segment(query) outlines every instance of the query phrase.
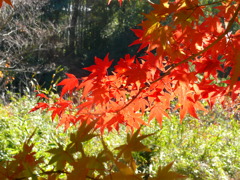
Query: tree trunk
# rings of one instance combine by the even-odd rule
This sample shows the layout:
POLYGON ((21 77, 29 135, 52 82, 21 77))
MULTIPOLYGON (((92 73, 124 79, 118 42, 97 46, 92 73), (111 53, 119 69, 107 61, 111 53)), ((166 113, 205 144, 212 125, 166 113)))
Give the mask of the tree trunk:
POLYGON ((72 16, 70 18, 69 36, 69 44, 66 54, 69 55, 73 55, 74 57, 76 49, 76 48, 75 44, 76 46, 76 31, 77 21, 79 14, 79 9, 81 0, 74 0, 72 6, 72 16))

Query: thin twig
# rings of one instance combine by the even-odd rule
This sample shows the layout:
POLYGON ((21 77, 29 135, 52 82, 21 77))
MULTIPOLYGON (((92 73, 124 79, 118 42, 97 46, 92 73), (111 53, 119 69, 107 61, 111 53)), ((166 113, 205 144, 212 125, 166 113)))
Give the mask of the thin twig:
POLYGON ((176 64, 174 64, 166 71, 164 75, 153 81, 147 85, 139 89, 139 91, 127 104, 117 111, 115 112, 117 113, 129 106, 141 93, 144 90, 148 87, 150 86, 148 85, 150 84, 151 85, 161 80, 165 77, 170 74, 172 70, 184 63, 185 63, 207 51, 219 42, 230 30, 240 10, 240 4, 239 4, 237 9, 232 18, 229 22, 229 23, 224 33, 219 36, 218 37, 218 38, 203 50, 195 54, 194 54, 180 62, 176 64))

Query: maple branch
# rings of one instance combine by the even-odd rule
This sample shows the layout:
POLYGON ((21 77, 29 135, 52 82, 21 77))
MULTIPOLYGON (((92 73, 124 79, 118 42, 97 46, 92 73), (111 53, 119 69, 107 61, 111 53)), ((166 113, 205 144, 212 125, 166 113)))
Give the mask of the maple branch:
MULTIPOLYGON (((236 17, 237 17, 238 13, 240 10, 240 4, 239 4, 237 9, 232 18, 229 22, 229 23, 224 33, 219 36, 218 37, 217 39, 204 49, 201 51, 195 54, 194 54, 180 62, 176 64, 174 64, 170 67, 171 68, 167 70, 164 75, 154 81, 153 81, 149 84, 153 84, 164 78, 165 76, 169 75, 172 70, 176 67, 180 66, 181 64, 185 63, 194 58, 198 56, 207 51, 219 42, 230 30, 234 22, 236 17)), ((145 86, 144 89, 146 88, 145 86)))
POLYGON ((149 83, 143 87, 139 89, 139 92, 124 106, 115 112, 117 113, 129 106, 141 93, 144 90, 151 85, 161 80, 165 77, 170 74, 173 69, 185 63, 207 51, 219 42, 230 30, 240 10, 240 4, 239 4, 236 10, 236 11, 233 16, 229 22, 229 23, 224 33, 219 36, 218 37, 216 40, 211 43, 211 44, 201 51, 197 52, 199 53, 194 54, 180 62, 176 64, 172 64, 171 66, 162 76, 155 80, 149 83))
POLYGON ((205 6, 212 5, 224 2, 224 0, 219 1, 210 3, 202 4, 203 5, 198 5, 198 7, 205 6))
POLYGON ((170 68, 167 72, 172 70, 173 68, 178 66, 189 61, 190 60, 198 56, 207 51, 219 42, 230 30, 234 22, 236 17, 237 17, 238 13, 240 10, 240 4, 239 4, 237 9, 232 18, 229 22, 229 23, 224 33, 219 36, 218 37, 216 40, 211 43, 211 44, 201 51, 195 54, 194 54, 186 59, 176 64, 175 65, 175 66, 170 68))

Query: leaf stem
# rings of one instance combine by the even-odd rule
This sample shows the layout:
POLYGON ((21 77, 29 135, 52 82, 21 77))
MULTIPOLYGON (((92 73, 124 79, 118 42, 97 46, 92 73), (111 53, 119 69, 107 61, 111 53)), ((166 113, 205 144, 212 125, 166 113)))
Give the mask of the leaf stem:
POLYGON ((230 30, 240 10, 240 4, 238 4, 236 11, 233 16, 229 22, 229 23, 224 33, 219 36, 218 37, 216 40, 211 43, 211 44, 201 51, 197 52, 199 53, 194 54, 180 62, 176 64, 172 64, 172 65, 162 76, 155 80, 151 82, 144 86, 145 87, 140 88, 138 93, 124 106, 115 112, 117 113, 129 106, 141 93, 144 90, 148 87, 149 87, 149 84, 151 85, 161 80, 165 77, 170 74, 173 69, 185 63, 198 56, 207 51, 219 42, 230 30))

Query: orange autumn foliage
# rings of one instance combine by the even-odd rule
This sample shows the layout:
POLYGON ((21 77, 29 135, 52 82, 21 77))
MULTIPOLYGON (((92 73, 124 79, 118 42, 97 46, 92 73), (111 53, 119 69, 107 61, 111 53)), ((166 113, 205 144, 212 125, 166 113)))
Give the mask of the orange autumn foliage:
POLYGON ((96 57, 94 65, 84 68, 90 72, 89 76, 79 79, 72 75, 67 73, 67 78, 57 85, 63 86, 61 96, 55 103, 39 103, 32 111, 39 109, 46 109, 53 112, 52 118, 58 117, 61 125, 65 125, 66 130, 72 124, 84 122, 96 122, 95 128, 99 128, 103 132, 106 128, 110 131, 114 129, 118 130, 121 123, 130 129, 138 128, 142 125, 146 125, 149 123, 144 121, 142 117, 149 112, 149 121, 156 119, 161 126, 163 117, 168 117, 171 110, 178 110, 180 115, 181 122, 187 114, 197 118, 197 110, 207 111, 201 103, 204 99, 211 107, 217 99, 224 103, 224 97, 229 96, 234 100, 239 96, 240 81, 238 80, 240 76, 240 61, 239 57, 240 43, 239 39, 240 31, 233 32, 231 29, 234 23, 239 23, 238 18, 240 7, 239 1, 231 0, 220 2, 215 7, 219 11, 214 15, 205 13, 205 8, 211 4, 200 4, 198 0, 178 0, 172 1, 164 0, 157 4, 151 4, 153 9, 150 13, 145 14, 145 18, 140 25, 140 29, 132 29, 138 38, 131 45, 139 44, 139 51, 145 51, 144 55, 139 57, 127 55, 119 60, 113 71, 109 72, 112 62, 108 55, 102 60, 96 57), (218 72, 224 72, 225 67, 230 67, 231 71, 227 81, 218 78, 218 72), (226 86, 218 85, 225 82, 226 86))

